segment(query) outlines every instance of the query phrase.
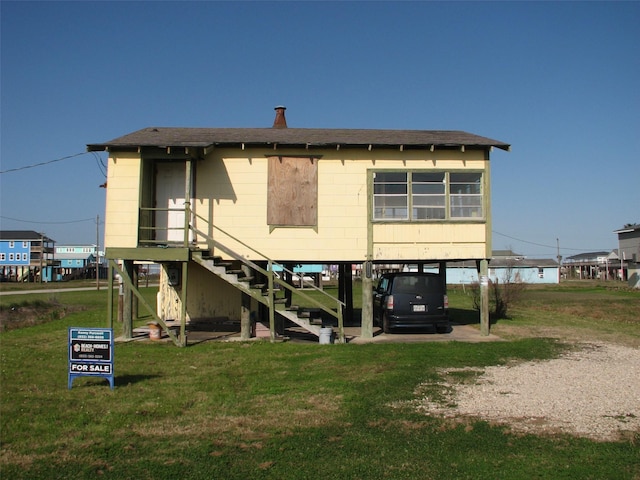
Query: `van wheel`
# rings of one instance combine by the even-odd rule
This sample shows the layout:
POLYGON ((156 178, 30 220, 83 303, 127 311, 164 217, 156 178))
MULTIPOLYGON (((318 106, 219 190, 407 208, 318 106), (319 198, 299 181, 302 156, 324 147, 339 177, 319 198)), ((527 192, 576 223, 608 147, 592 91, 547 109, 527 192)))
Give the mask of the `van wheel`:
POLYGON ((436 328, 436 332, 439 333, 450 333, 452 330, 450 325, 437 325, 436 328))

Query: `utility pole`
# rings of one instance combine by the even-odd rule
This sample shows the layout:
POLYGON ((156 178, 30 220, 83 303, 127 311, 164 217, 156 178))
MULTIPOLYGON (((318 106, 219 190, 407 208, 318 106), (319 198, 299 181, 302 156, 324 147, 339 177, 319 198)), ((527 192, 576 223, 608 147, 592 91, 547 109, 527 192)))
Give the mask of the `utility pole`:
POLYGON ((557 257, 559 269, 558 270, 558 281, 560 281, 562 265, 561 263, 562 259, 562 257, 560 254, 559 238, 556 239, 557 243, 557 257))
POLYGON ((99 280, 99 259, 100 261, 99 254, 99 215, 97 215, 96 222, 96 254, 95 258, 96 280, 96 288, 99 292, 100 289, 99 280))

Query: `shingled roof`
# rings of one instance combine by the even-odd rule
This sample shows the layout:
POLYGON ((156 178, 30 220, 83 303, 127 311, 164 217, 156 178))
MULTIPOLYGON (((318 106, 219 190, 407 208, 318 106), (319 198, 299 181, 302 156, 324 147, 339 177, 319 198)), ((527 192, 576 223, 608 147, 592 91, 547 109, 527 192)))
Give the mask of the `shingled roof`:
POLYGON ((334 129, 280 128, 192 128, 148 127, 103 143, 87 144, 88 151, 103 151, 109 149, 125 149, 141 147, 197 147, 202 148, 216 146, 260 146, 321 147, 356 147, 416 149, 423 148, 456 148, 485 149, 494 147, 509 151, 510 145, 499 141, 461 131, 423 130, 334 129))
POLYGON ((31 230, 2 230, 0 233, 0 240, 7 241, 38 241, 43 240, 46 242, 53 242, 53 240, 42 234, 31 230))

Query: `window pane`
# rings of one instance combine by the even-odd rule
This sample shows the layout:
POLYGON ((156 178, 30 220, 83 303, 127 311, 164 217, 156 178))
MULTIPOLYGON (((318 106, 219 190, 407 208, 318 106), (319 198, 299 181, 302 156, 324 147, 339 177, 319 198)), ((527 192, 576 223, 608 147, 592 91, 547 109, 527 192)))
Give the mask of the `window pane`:
POLYGON ((444 172, 433 173, 429 172, 414 172, 412 175, 412 179, 414 183, 428 182, 429 183, 444 183, 444 172))
POLYGON ((482 173, 450 173, 450 183, 480 183, 482 173))
POLYGON ((414 206, 412 213, 414 220, 440 220, 445 219, 445 207, 439 208, 436 207, 432 208, 419 208, 414 206))
POLYGON ((407 183, 401 184, 379 184, 375 183, 374 186, 374 194, 385 194, 402 195, 406 195, 407 191, 407 183))
POLYGON ((455 194, 481 194, 481 173, 450 173, 450 193, 455 194))
POLYGON ((412 192, 415 196, 415 194, 426 194, 435 195, 437 194, 444 195, 445 191, 445 186, 443 183, 429 184, 416 184, 415 181, 412 185, 412 192))
POLYGON ((413 206, 417 207, 424 206, 436 206, 444 208, 445 206, 445 196, 413 196, 413 206))
POLYGON ((378 196, 374 198, 374 219, 399 219, 403 220, 408 218, 407 196, 378 196))
POLYGON ((376 172, 374 175, 374 179, 375 183, 384 183, 393 182, 391 183, 400 182, 407 182, 407 172, 376 172))

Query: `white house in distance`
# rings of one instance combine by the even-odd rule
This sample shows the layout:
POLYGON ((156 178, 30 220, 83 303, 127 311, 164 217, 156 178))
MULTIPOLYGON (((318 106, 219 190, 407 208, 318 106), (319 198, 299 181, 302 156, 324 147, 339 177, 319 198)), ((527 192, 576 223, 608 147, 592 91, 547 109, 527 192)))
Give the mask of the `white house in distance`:
MULTIPOLYGON (((136 291, 134 268, 135 261, 152 261, 163 265, 157 309, 149 306, 156 319, 177 344, 186 344, 186 324, 205 318, 240 319, 243 338, 250 335, 252 317, 267 323, 273 340, 279 319, 285 318, 319 335, 318 328, 295 316, 292 297, 301 293, 291 286, 292 268, 303 263, 339 265, 340 291, 331 308, 319 307, 335 318, 341 335, 343 316, 352 316, 351 264, 364 264, 363 288, 362 337, 373 337, 371 272, 374 264, 409 263, 438 263, 442 269, 446 262, 476 260, 482 276, 487 276, 491 249, 490 155, 494 148, 509 150, 509 144, 461 131, 286 128, 285 107, 276 107, 276 118, 271 128, 181 128, 149 127, 106 142, 88 145, 88 150, 109 152, 105 225, 105 254, 125 281, 124 336, 130 335, 131 321, 130 303, 136 291), (167 327, 170 320, 180 325, 179 336, 167 327), (283 269, 284 275, 275 275, 275 266, 283 269)), ((488 334, 488 309, 481 314, 482 333, 488 334)))
MULTIPOLYGON (((542 284, 558 284, 560 280, 560 265, 554 259, 530 259, 509 250, 498 250, 493 252, 489 265, 488 276, 493 282, 502 283, 508 282, 517 283, 542 284)), ((447 264, 447 283, 451 285, 477 283, 479 280, 477 266, 472 262, 466 261, 464 262, 453 262, 447 264)))

